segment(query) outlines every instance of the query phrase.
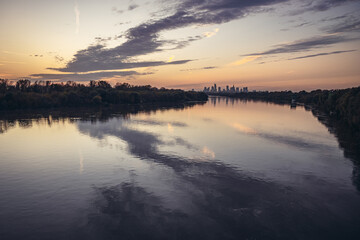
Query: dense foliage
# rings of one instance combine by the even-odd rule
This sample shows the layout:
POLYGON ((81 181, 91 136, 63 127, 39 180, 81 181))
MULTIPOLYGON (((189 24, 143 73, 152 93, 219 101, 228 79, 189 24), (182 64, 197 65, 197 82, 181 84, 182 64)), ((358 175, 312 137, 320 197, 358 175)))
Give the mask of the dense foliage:
POLYGON ((287 91, 275 92, 270 92, 266 91, 262 92, 236 93, 232 93, 216 94, 219 95, 223 95, 245 99, 268 101, 282 103, 291 103, 292 99, 298 103, 302 103, 306 105, 311 106, 337 119, 342 121, 355 128, 360 129, 360 87, 338 90, 317 90, 309 92, 304 91, 296 92, 287 91))
POLYGON ((143 86, 132 86, 126 83, 118 84, 114 87, 105 81, 91 81, 88 86, 74 82, 60 83, 53 83, 49 81, 43 81, 32 83, 28 80, 18 80, 15 85, 11 84, 6 80, 0 79, 0 110, 39 108, 68 107, 74 107, 100 105, 133 104, 159 102, 207 101, 207 95, 204 93, 174 89, 156 88, 149 85, 143 86))

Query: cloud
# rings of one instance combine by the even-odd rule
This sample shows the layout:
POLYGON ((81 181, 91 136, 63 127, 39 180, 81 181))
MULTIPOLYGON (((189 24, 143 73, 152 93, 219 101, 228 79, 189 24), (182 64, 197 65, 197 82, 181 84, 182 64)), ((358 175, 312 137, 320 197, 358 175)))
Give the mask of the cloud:
POLYGON ((207 32, 203 33, 204 36, 208 38, 212 37, 212 36, 216 35, 216 34, 219 30, 219 28, 214 29, 212 32, 207 32))
POLYGON ((135 71, 114 71, 110 72, 100 72, 90 73, 80 74, 76 73, 70 74, 33 74, 29 76, 34 77, 38 79, 50 80, 69 81, 86 81, 104 79, 102 78, 121 77, 139 75, 143 75, 152 74, 150 73, 139 73, 135 71))
POLYGON ((291 27, 293 28, 298 28, 311 25, 313 24, 309 22, 304 22, 299 24, 298 24, 294 26, 291 27))
MULTIPOLYGON (((198 36, 181 41, 175 40, 161 40, 160 35, 162 32, 192 26, 219 24, 225 23, 242 18, 251 13, 258 13, 276 4, 287 2, 291 0, 247 0, 243 1, 235 0, 219 0, 215 1, 195 0, 175 1, 168 11, 166 11, 167 15, 149 20, 127 30, 122 36, 126 40, 121 44, 112 48, 105 48, 104 44, 93 45, 76 53, 73 58, 65 67, 59 68, 48 68, 64 72, 87 72, 101 70, 106 70, 127 69, 140 67, 159 66, 167 64, 181 64, 189 62, 191 60, 183 60, 167 63, 163 61, 141 62, 136 61, 136 57, 167 50, 183 48, 191 42, 202 39, 207 36, 213 36, 218 30, 203 36, 198 36)), ((328 2, 319 0, 313 2, 328 2)), ((113 11, 119 11, 114 6, 113 11)))
POLYGON ((269 50, 261 52, 247 54, 244 56, 246 56, 269 55, 287 53, 293 53, 309 51, 309 50, 321 48, 330 46, 339 43, 347 42, 355 40, 357 39, 352 38, 348 38, 343 36, 337 35, 320 35, 322 36, 317 36, 310 38, 300 40, 288 43, 280 44, 269 50))
POLYGON ((219 68, 215 66, 205 66, 207 67, 198 68, 184 69, 179 70, 182 71, 189 71, 204 70, 209 70, 219 68))
POLYGON ((301 8, 294 11, 291 11, 290 15, 297 15, 302 14, 308 12, 321 12, 326 11, 330 9, 341 5, 348 2, 353 2, 353 0, 307 0, 309 1, 304 1, 305 3, 301 8))
POLYGON ((112 40, 112 37, 103 38, 101 37, 95 37, 95 39, 98 45, 99 44, 103 44, 107 42, 112 40))
POLYGON ((149 67, 168 65, 174 65, 183 64, 191 61, 193 60, 182 60, 169 62, 159 61, 134 62, 130 62, 112 61, 112 59, 108 60, 104 59, 104 61, 100 62, 94 61, 92 62, 88 62, 83 65, 75 66, 73 67, 68 65, 66 68, 47 68, 50 70, 55 70, 63 72, 88 72, 89 70, 94 71, 103 70, 126 69, 149 67))
POLYGON ((231 65, 235 66, 242 65, 249 62, 253 61, 259 58, 260 57, 262 56, 260 55, 256 56, 248 56, 238 61, 236 61, 230 64, 231 65))
POLYGON ((290 60, 295 60, 299 59, 310 58, 320 56, 330 55, 344 53, 353 52, 357 50, 346 50, 344 51, 337 51, 322 53, 315 54, 303 56, 293 58, 287 59, 290 60))
POLYGON ((121 14, 125 11, 115 8, 117 7, 112 7, 112 11, 119 14, 121 14))
MULTIPOLYGON (((63 68, 48 68, 51 69, 66 72, 86 72, 100 70, 109 70, 153 66, 164 65, 164 61, 150 62, 132 62, 134 57, 140 56, 155 52, 164 51, 163 47, 170 44, 174 44, 174 48, 182 48, 190 42, 198 40, 203 38, 198 37, 179 42, 173 41, 159 40, 159 34, 164 31, 187 27, 192 25, 217 24, 228 22, 243 17, 255 7, 261 7, 289 0, 270 0, 250 1, 222 0, 210 3, 200 0, 192 1, 188 0, 179 4, 175 8, 175 13, 159 19, 148 21, 127 30, 124 35, 127 40, 120 45, 112 48, 106 48, 102 45, 89 46, 88 48, 77 52, 72 60, 63 68)), ((181 60, 183 61, 170 62, 178 64, 185 63, 191 60, 181 60)))
POLYGON ((131 11, 139 7, 139 5, 135 4, 130 4, 128 8, 129 11, 131 11))
POLYGON ((359 17, 355 17, 351 15, 347 17, 346 16, 345 20, 340 23, 325 28, 324 30, 329 33, 334 33, 353 32, 360 32, 360 19, 359 17))
POLYGON ((61 62, 65 59, 64 58, 58 55, 55 55, 54 57, 56 61, 61 62))
POLYGON ((74 8, 75 16, 76 29, 75 32, 77 34, 79 33, 80 25, 80 12, 78 8, 78 4, 76 0, 74 8))
POLYGON ((324 18, 320 21, 323 22, 333 21, 345 18, 349 15, 346 14, 345 15, 341 15, 336 17, 330 17, 324 18))

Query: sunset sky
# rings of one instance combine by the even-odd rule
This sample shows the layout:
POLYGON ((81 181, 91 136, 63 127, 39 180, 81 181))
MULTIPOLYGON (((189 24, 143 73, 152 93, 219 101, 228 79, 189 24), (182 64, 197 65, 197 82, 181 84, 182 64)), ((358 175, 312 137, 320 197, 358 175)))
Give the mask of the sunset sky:
POLYGON ((151 86, 200 90, 215 83, 220 86, 231 85, 248 86, 250 90, 301 90, 342 88, 360 86, 360 1, 353 0, 203 0, 67 0, 0 0, 0 78, 15 80, 26 78, 34 80, 71 81, 107 80, 112 83, 127 82, 133 85, 151 84, 151 86))

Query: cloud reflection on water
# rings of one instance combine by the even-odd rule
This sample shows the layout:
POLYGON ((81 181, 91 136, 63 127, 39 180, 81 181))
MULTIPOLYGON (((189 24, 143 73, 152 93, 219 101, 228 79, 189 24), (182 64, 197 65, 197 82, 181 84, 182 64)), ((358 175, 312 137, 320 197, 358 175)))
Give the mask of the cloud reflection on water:
MULTIPOLYGON (((89 216, 88 227, 97 231, 102 236, 113 238, 117 236, 122 236, 126 239, 139 239, 150 235, 156 239, 197 239, 201 238, 210 239, 288 239, 299 235, 331 239, 342 237, 342 233, 346 232, 352 236, 358 233, 353 223, 346 216, 341 223, 327 205, 317 204, 314 198, 318 198, 275 183, 254 178, 231 166, 215 159, 215 153, 206 147, 201 150, 214 161, 199 161, 193 158, 180 155, 161 152, 158 147, 170 143, 162 140, 161 135, 136 129, 131 127, 131 120, 113 119, 107 122, 97 122, 92 124, 88 122, 78 122, 78 131, 97 139, 102 139, 107 136, 116 137, 126 142, 130 154, 146 161, 157 163, 161 167, 171 170, 180 185, 175 189, 184 196, 183 203, 187 208, 165 206, 165 201, 173 192, 154 192, 136 181, 128 182, 123 182, 117 185, 94 187, 97 194, 95 201, 95 208, 89 216), (325 227, 323 232, 324 226, 336 225, 336 228, 325 227), (303 228, 305 224, 308 231, 304 233, 303 228)), ((296 138, 281 137, 274 135, 261 134, 257 132, 258 136, 297 147, 310 147, 296 138)), ((320 196, 321 201, 332 202, 331 195, 320 196)), ((186 140, 178 138, 176 142, 189 144, 186 140)), ((318 181, 315 177, 312 181, 318 181)), ((354 207, 356 203, 350 203, 354 207)))

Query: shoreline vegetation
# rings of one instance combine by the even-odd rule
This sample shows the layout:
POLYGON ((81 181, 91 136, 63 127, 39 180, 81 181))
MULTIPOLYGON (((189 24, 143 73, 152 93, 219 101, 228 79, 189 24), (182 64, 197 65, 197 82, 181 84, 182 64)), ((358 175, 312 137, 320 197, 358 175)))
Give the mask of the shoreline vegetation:
POLYGON ((311 110, 314 116, 332 132, 338 138, 339 144, 344 150, 345 156, 355 159, 356 170, 356 174, 355 180, 360 182, 360 86, 358 87, 336 90, 316 90, 309 92, 304 91, 296 92, 287 91, 275 92, 270 92, 266 91, 262 92, 234 93, 210 93, 209 96, 223 96, 237 98, 245 100, 270 102, 280 104, 289 104, 294 106, 299 105, 304 106, 306 110, 311 110))
POLYGON ((112 106, 128 104, 165 103, 177 103, 193 101, 205 101, 209 98, 205 93, 192 91, 186 91, 178 89, 174 89, 156 88, 149 85, 141 86, 133 86, 126 83, 118 83, 113 87, 105 81, 90 81, 90 84, 86 85, 70 81, 63 83, 53 83, 49 81, 38 81, 33 83, 29 80, 18 80, 15 84, 11 84, 8 80, 0 79, 0 110, 38 109, 44 108, 75 107, 112 106))
POLYGON ((265 91, 242 93, 209 93, 210 96, 223 96, 237 98, 247 100, 263 101, 284 104, 292 104, 303 105, 308 108, 314 109, 329 116, 331 118, 342 122, 359 131, 360 131, 360 86, 358 87, 336 90, 315 90, 310 92, 302 91, 298 92, 286 91, 273 92, 265 91))

